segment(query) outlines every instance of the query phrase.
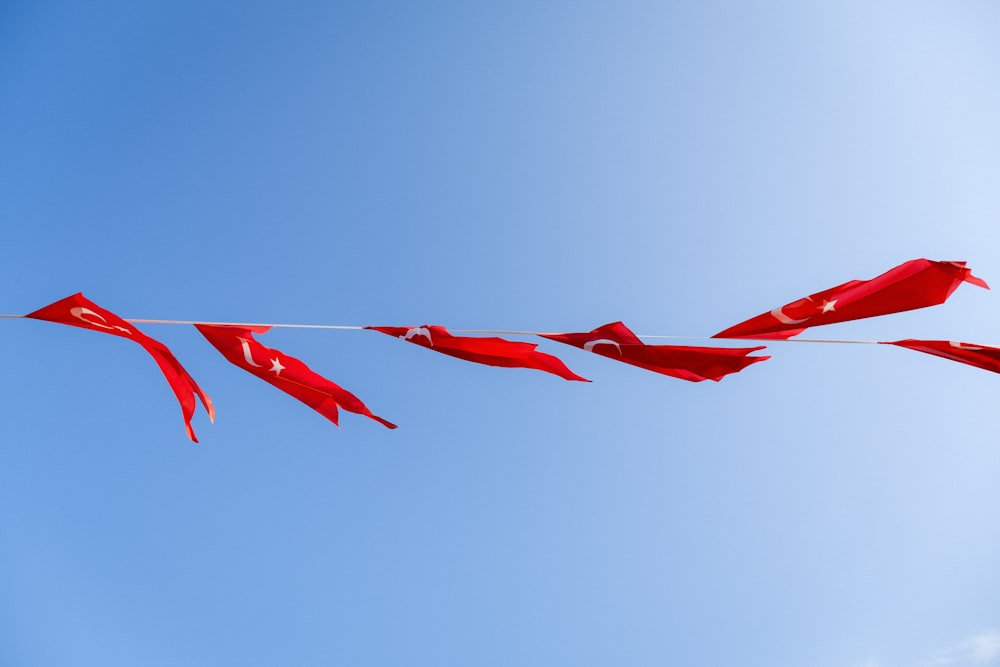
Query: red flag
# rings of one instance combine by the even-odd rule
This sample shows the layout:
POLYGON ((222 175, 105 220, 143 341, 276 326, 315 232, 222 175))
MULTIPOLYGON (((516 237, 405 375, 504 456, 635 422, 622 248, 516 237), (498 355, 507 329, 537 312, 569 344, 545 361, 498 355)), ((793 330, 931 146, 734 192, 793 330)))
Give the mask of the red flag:
POLYGON ((198 330, 227 360, 296 398, 321 414, 334 423, 338 425, 338 406, 348 411, 366 416, 393 430, 397 426, 373 414, 362 401, 353 394, 313 371, 304 363, 277 350, 263 346, 253 336, 253 332, 264 333, 271 327, 249 327, 222 325, 194 324, 198 330))
POLYGON ((729 374, 738 372, 751 364, 769 359, 769 356, 747 356, 752 352, 763 349, 765 345, 748 348, 725 348, 660 345, 646 345, 620 321, 601 326, 587 333, 539 334, 546 338, 570 345, 616 360, 669 376, 694 382, 708 379, 716 381, 729 374))
POLYGON ((148 336, 118 316, 98 306, 84 297, 80 292, 26 315, 26 317, 74 326, 110 334, 131 340, 139 344, 153 357, 180 403, 188 437, 194 442, 198 442, 190 423, 196 407, 195 396, 199 397, 210 418, 214 422, 214 409, 210 400, 164 344, 148 336))
POLYGON ((963 281, 988 289, 987 283, 973 275, 964 262, 915 259, 904 263, 868 281, 854 280, 793 302, 735 325, 714 335, 718 338, 763 338, 784 339, 797 335, 809 327, 860 319, 927 307, 944 303, 963 281))
POLYGON ((373 326, 364 328, 378 331, 439 352, 450 356, 491 366, 511 368, 529 368, 551 373, 568 380, 590 382, 587 379, 575 374, 557 357, 537 351, 537 344, 512 341, 497 337, 479 337, 453 336, 445 327, 434 325, 425 325, 420 327, 401 327, 373 326))
POLYGON ((919 351, 974 366, 1000 374, 1000 348, 991 346, 970 344, 962 342, 938 340, 923 340, 908 339, 885 343, 919 351))

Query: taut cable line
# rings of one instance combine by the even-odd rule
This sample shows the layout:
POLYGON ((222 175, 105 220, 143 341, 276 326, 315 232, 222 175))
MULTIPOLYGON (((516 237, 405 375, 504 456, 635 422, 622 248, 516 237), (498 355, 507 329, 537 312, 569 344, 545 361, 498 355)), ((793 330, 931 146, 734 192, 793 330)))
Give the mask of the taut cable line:
MULTIPOLYGON (((147 319, 133 318, 124 318, 127 322, 137 324, 186 325, 204 324, 214 326, 236 326, 250 328, 259 327, 324 330, 366 330, 365 326, 317 324, 281 323, 216 322, 195 320, 147 319)), ((847 339, 806 339, 748 338, 717 338, 706 336, 692 336, 645 334, 637 334, 638 338, 647 339, 715 341, 760 341, 772 343, 788 342, 793 343, 846 344, 879 344, 880 341, 847 339)), ((468 329, 448 329, 453 333, 503 335, 526 335, 535 336, 560 332, 550 332, 517 330, 468 329)), ((24 319, 23 315, 0 314, 0 318, 15 319, 24 319)))

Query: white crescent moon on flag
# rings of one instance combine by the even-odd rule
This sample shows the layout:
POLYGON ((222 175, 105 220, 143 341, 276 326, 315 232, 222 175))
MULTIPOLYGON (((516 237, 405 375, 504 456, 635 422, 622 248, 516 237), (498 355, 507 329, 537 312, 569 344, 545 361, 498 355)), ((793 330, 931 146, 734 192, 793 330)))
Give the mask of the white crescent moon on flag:
POLYGON ((978 346, 967 345, 960 342, 954 341, 949 341, 950 346, 956 348, 966 350, 982 350, 985 348, 978 346))
POLYGON ((106 324, 106 319, 101 315, 86 307, 74 307, 70 309, 70 314, 88 325, 103 328, 110 330, 118 330, 132 336, 132 331, 124 327, 118 326, 111 326, 106 324), (102 321, 99 322, 89 319, 84 315, 90 315, 97 318, 102 321))
POLYGON ((433 342, 430 331, 425 327, 415 327, 410 329, 409 329, 403 337, 404 340, 409 341, 413 338, 420 336, 426 337, 431 346, 433 346, 433 342))
POLYGON ((613 340, 607 339, 598 339, 589 341, 584 344, 583 349, 592 353, 594 347, 601 344, 608 345, 614 345, 617 349, 620 356, 621 354, 621 348, 619 343, 613 340))
POLYGON ((770 311, 770 314, 782 324, 799 324, 805 322, 811 318, 807 317, 802 319, 793 319, 783 313, 782 307, 770 311))
POLYGON ((250 350, 249 341, 245 338, 239 337, 241 344, 244 357, 245 360, 248 365, 256 367, 262 367, 261 365, 256 363, 253 358, 250 350))
POLYGON ((107 322, 104 317, 88 308, 84 307, 73 307, 70 311, 71 315, 88 324, 105 328, 112 328, 107 325, 87 319, 84 315, 91 315, 98 318, 103 322, 107 322))

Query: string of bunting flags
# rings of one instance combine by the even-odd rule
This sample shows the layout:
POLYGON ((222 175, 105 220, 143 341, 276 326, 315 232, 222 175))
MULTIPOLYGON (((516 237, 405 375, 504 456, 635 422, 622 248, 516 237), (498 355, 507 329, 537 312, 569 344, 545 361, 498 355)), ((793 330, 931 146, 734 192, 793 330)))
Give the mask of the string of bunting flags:
MULTIPOLYGON (((372 326, 244 324, 165 320, 126 320, 77 293, 21 317, 68 325, 130 339, 144 348, 154 359, 179 402, 188 439, 199 442, 190 424, 199 400, 214 423, 215 412, 211 401, 166 345, 137 329, 135 323, 192 324, 228 361, 294 397, 338 425, 340 409, 370 418, 392 430, 396 425, 373 413, 359 397, 309 368, 306 363, 282 351, 267 347, 254 338, 277 326, 307 328, 372 330, 448 356, 491 366, 540 370, 570 381, 590 382, 571 370, 559 357, 537 350, 538 345, 494 336, 468 336, 455 333, 498 333, 531 335, 572 346, 613 360, 686 381, 719 380, 771 357, 753 354, 766 346, 739 347, 689 346, 644 343, 642 338, 670 338, 666 336, 638 336, 621 322, 607 323, 588 332, 452 332, 442 326, 372 326)), ((965 262, 912 259, 870 280, 853 280, 762 313, 713 335, 711 339, 788 340, 812 327, 880 316, 943 304, 963 281, 989 290, 988 283, 973 275, 965 262)), ((855 341, 842 340, 799 341, 888 344, 922 352, 1000 373, 1000 347, 941 340, 855 341)))

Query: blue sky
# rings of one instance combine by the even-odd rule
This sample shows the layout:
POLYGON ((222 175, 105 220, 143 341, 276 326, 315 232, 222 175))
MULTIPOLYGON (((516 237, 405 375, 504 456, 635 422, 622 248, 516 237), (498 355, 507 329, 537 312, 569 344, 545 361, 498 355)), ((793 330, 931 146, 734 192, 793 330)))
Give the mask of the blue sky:
MULTIPOLYGON (((705 336, 795 298, 920 257, 967 261, 977 275, 1000 286, 1000 86, 1000 9, 992 2, 419 3, 21 2, 0 2, 0 209, 5 313, 23 314, 77 291, 124 317, 582 332, 619 318, 639 334, 705 336)), ((358 415, 342 414, 340 431, 306 407, 227 363, 190 327, 148 325, 143 330, 168 344, 217 405, 217 423, 195 417, 200 446, 188 443, 170 390, 142 349, 118 339, 42 322, 0 319, 5 362, 0 387, 5 426, 0 465, 0 663, 12 665, 600 665, 741 664, 867 667, 1000 664, 998 377, 984 371, 896 348, 774 343, 771 358, 717 384, 680 382, 537 339, 593 384, 571 383, 539 372, 481 367, 427 352, 372 332, 273 330, 260 342, 301 358, 401 427, 391 432, 358 415)), ((995 293, 965 285, 942 307, 819 329, 824 338, 941 338, 1000 344, 995 293)))

